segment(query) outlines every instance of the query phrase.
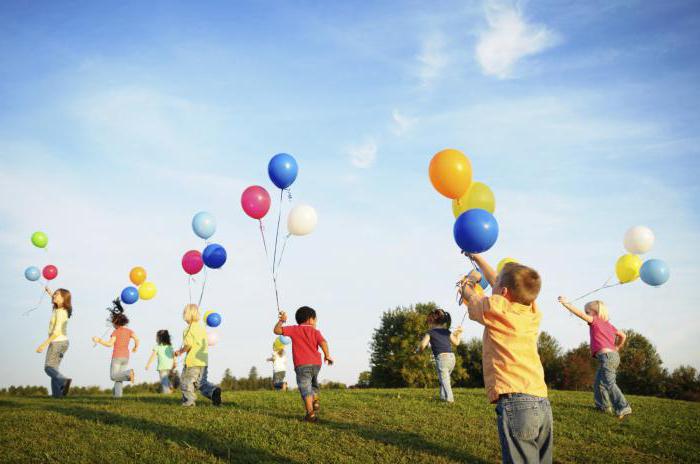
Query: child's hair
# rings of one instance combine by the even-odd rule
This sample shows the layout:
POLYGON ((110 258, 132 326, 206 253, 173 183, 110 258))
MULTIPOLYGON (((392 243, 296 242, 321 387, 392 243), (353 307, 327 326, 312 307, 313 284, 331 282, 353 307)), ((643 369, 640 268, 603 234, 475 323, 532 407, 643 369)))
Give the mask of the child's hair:
POLYGON ((498 277, 500 286, 508 289, 512 301, 518 303, 525 305, 529 305, 533 303, 539 294, 541 287, 541 280, 539 274, 533 269, 518 263, 511 262, 505 265, 498 277))
POLYGON ((200 320, 199 309, 197 305, 193 304, 189 304, 185 306, 183 313, 183 318, 186 322, 191 324, 200 320))
POLYGON ((427 322, 432 325, 441 325, 448 329, 451 325, 451 318, 450 314, 442 309, 438 308, 429 313, 427 317, 427 322))
POLYGON ((305 323, 310 319, 317 317, 315 310, 310 307, 306 306, 302 306, 296 311, 295 316, 296 322, 299 324, 305 323))
MULTIPOLYGON (((71 293, 68 289, 59 288, 53 293, 59 293, 62 298, 62 309, 65 309, 69 318, 71 317, 72 313, 71 293)), ((56 304, 53 302, 53 309, 58 309, 56 304)))
POLYGON ((111 317, 111 323, 116 327, 121 327, 126 325, 130 322, 128 318, 125 314, 121 313, 113 313, 111 317))
POLYGON ((115 326, 123 326, 128 324, 129 320, 124 314, 124 310, 122 306, 119 298, 113 300, 111 306, 106 309, 110 314, 107 320, 110 323, 115 326))
POLYGON ((608 321, 609 317, 608 309, 604 302, 597 300, 586 303, 585 308, 590 308, 590 310, 594 311, 601 320, 608 321))
POLYGON ((163 330, 159 330, 157 333, 157 343, 160 345, 171 345, 171 341, 169 331, 164 329, 163 330))

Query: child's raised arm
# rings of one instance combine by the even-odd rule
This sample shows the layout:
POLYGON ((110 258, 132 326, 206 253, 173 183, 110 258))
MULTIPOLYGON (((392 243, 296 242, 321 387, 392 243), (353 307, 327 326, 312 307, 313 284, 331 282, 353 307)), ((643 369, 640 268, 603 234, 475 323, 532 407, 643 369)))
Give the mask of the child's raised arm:
POLYGON ((419 353, 423 351, 428 345, 430 340, 430 336, 429 334, 425 334, 416 350, 416 353, 419 353))
POLYGON ((50 297, 53 296, 53 293, 48 286, 45 286, 44 289, 45 291, 50 297))
POLYGON ((497 275, 496 271, 492 268, 486 260, 479 254, 467 254, 467 256, 474 260, 483 275, 489 283, 492 288, 494 287, 497 275))
POLYGON ((157 355, 155 350, 153 350, 145 367, 145 370, 148 371, 152 363, 155 359, 157 355))
POLYGON ((558 296, 558 300, 565 308, 578 317, 586 322, 590 324, 593 320, 593 318, 578 309, 566 300, 568 299, 563 296, 558 296))
POLYGON ((453 345, 459 345, 459 344, 461 340, 461 335, 463 331, 463 327, 459 326, 455 329, 455 331, 450 334, 450 339, 453 345))
POLYGON ((273 329, 273 333, 277 335, 283 335, 283 331, 282 328, 283 324, 287 321, 287 316, 285 312, 280 310, 279 314, 279 318, 276 324, 273 329))

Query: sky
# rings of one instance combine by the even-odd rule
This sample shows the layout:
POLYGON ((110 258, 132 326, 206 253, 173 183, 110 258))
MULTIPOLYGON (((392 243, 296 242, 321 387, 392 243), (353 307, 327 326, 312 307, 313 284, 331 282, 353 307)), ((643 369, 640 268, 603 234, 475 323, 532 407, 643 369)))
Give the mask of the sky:
MULTIPOLYGON (((556 303, 557 295, 577 296, 601 285, 613 272, 627 228, 645 224, 657 234, 654 248, 645 257, 663 258, 672 270, 669 282, 654 289, 639 281, 600 292, 616 327, 638 331, 652 340, 669 370, 683 364, 700 368, 700 319, 694 287, 700 279, 699 131, 700 109, 700 8, 694 1, 483 1, 419 2, 134 2, 2 2, 0 9, 0 288, 4 329, 0 347, 10 354, 0 366, 0 387, 22 384, 50 385, 36 347, 45 339, 51 309, 45 299, 36 311, 23 314, 40 300, 40 286, 24 280, 25 267, 56 264, 60 275, 51 285, 71 290, 75 310, 69 326, 70 348, 60 369, 77 384, 109 386, 109 349, 92 346, 90 338, 107 332, 105 309, 128 283, 129 269, 142 265, 158 288, 157 297, 128 307, 127 313, 143 347, 130 358, 139 381, 157 382, 156 372, 143 370, 159 329, 169 329, 178 344, 183 330, 182 309, 189 300, 187 279, 179 263, 183 252, 204 246, 191 230, 191 217, 199 211, 211 211, 219 225, 212 240, 225 246, 230 257, 224 268, 209 273, 201 308, 220 312, 219 343, 210 349, 210 378, 218 381, 227 367, 237 376, 246 376, 251 366, 271 376, 270 352, 277 310, 258 224, 241 211, 240 195, 248 185, 262 185, 272 193, 273 207, 263 222, 268 242, 274 239, 280 195, 267 176, 267 163, 274 153, 289 152, 299 161, 299 176, 282 203, 282 235, 288 208, 304 202, 316 208, 320 223, 311 235, 289 239, 279 277, 280 305, 290 313, 303 304, 314 307, 336 364, 322 369, 321 379, 355 383, 360 372, 369 369, 369 342, 384 310, 433 300, 460 321, 465 309, 455 303, 454 282, 470 268, 453 241, 451 205, 428 182, 428 163, 435 152, 448 147, 460 149, 471 159, 475 179, 487 183, 495 193, 500 238, 486 255, 494 264, 508 255, 540 271, 544 283, 538 302, 543 314, 542 327, 568 349, 588 340, 588 328, 556 303), (28 237, 38 229, 50 236, 47 251, 33 248, 28 237)), ((463 338, 480 337, 483 328, 467 320, 463 338)))

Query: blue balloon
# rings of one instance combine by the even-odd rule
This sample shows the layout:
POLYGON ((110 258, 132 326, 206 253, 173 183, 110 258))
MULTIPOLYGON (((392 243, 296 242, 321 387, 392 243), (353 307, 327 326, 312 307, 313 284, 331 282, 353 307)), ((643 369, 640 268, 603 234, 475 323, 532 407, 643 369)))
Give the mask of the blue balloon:
POLYGON ((139 297, 138 288, 130 286, 123 289, 121 293, 121 301, 126 304, 132 304, 138 301, 139 297))
POLYGON ((271 180, 279 189, 287 189, 296 179, 298 172, 298 168, 296 160, 290 155, 283 152, 272 157, 268 165, 268 173, 271 180))
POLYGON ((26 279, 30 281, 36 281, 40 278, 41 274, 41 273, 38 268, 34 266, 27 267, 24 273, 26 279))
POLYGON ((285 345, 289 345, 292 341, 292 339, 291 338, 287 336, 281 335, 279 338, 280 342, 285 345))
POLYGON ((221 245, 217 244, 209 244, 204 250, 202 254, 202 258, 206 266, 213 269, 217 269, 223 266, 227 259, 227 254, 225 249, 221 245))
POLYGON ((201 238, 206 240, 213 235, 216 229, 216 221, 213 215, 207 212, 198 212, 193 218, 192 223, 192 227, 195 234, 201 238))
POLYGON ((221 324, 222 320, 222 319, 219 313, 213 313, 209 314, 206 320, 206 324, 210 327, 217 327, 221 324))
POLYGON ((649 285, 655 286, 659 286, 667 282, 670 276, 670 272, 666 262, 658 259, 650 259, 645 261, 640 269, 640 277, 642 281, 649 285))
POLYGON ((498 224, 494 216, 486 210, 475 208, 466 211, 459 216, 455 222, 453 230, 454 238, 461 250, 470 253, 481 253, 486 251, 494 245, 498 237, 498 224))

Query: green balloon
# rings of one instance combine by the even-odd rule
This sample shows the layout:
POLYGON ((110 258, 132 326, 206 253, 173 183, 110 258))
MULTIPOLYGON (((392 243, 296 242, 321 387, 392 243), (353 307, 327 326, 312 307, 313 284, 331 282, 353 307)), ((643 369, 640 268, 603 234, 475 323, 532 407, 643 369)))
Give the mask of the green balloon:
POLYGON ((38 232, 33 233, 31 237, 32 244, 39 248, 44 248, 47 246, 48 242, 48 238, 46 234, 40 231, 36 231, 38 232))

